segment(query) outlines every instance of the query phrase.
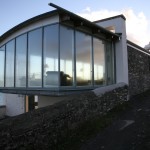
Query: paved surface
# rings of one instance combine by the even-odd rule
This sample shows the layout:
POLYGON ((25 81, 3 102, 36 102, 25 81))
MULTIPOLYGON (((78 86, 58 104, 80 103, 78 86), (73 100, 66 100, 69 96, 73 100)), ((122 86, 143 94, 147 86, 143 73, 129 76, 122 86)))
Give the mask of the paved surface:
POLYGON ((108 127, 103 131, 102 132, 97 134, 97 136, 92 138, 86 143, 83 144, 80 150, 150 150, 150 92, 147 92, 143 94, 135 97, 130 100, 129 104, 129 108, 119 114, 117 119, 108 127))

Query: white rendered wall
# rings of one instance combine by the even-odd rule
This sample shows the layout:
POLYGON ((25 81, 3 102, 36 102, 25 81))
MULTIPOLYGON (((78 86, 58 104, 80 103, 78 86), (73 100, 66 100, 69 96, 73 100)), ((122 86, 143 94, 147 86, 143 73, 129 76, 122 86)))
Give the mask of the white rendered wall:
POLYGON ((24 95, 12 94, 4 94, 4 98, 6 106, 6 115, 9 116, 15 116, 20 114, 25 113, 25 97, 24 95))
POLYGON ((0 93, 0 106, 5 105, 6 105, 4 98, 4 94, 2 93, 0 93))
POLYGON ((10 36, 0 43, 0 47, 9 41, 22 34, 35 29, 41 27, 55 23, 59 22, 59 16, 57 15, 55 16, 53 16, 49 18, 43 19, 27 26, 22 29, 19 30, 14 33, 10 36))
POLYGON ((38 96, 38 108, 44 107, 50 105, 52 105, 63 100, 65 98, 63 97, 59 97, 45 96, 38 96))
POLYGON ((114 26, 115 28, 115 33, 122 33, 122 35, 120 41, 116 42, 115 48, 116 50, 116 80, 117 83, 123 82, 127 84, 128 84, 128 65, 127 48, 127 44, 126 33, 126 29, 125 20, 121 17, 117 17, 109 20, 105 20, 101 22, 102 21, 98 22, 97 23, 97 24, 105 28, 105 27, 114 26))

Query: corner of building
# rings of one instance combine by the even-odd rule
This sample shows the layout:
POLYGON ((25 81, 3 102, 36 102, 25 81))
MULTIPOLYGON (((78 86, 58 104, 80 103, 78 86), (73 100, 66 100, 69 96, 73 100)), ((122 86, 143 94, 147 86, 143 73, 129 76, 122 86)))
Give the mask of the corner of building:
POLYGON ((126 19, 123 15, 120 15, 106 19, 100 20, 101 21, 96 21, 95 23, 117 34, 120 34, 121 36, 120 40, 116 42, 115 46, 116 54, 115 52, 116 66, 116 83, 123 82, 127 84, 129 84, 128 77, 128 61, 127 48, 126 31, 126 19))

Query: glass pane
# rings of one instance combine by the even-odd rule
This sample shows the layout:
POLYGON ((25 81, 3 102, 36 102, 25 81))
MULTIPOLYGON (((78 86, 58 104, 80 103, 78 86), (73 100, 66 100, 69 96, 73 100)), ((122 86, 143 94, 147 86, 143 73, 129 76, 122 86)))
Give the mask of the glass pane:
POLYGON ((16 87, 26 87, 26 57, 27 53, 26 55, 27 47, 27 35, 25 35, 27 34, 23 35, 17 38, 16 41, 16 87))
POLYGON ((72 29, 65 27, 61 26, 60 31, 60 83, 61 81, 60 85, 63 86, 72 86, 73 84, 73 59, 74 61, 73 57, 74 43, 74 31, 72 29))
POLYGON ((15 45, 15 41, 13 40, 9 42, 6 44, 6 83, 5 81, 6 87, 14 87, 14 55, 15 45))
POLYGON ((108 84, 113 84, 115 82, 114 75, 114 58, 113 60, 114 56, 114 51, 112 47, 112 43, 111 42, 107 42, 106 47, 106 61, 107 75, 107 84, 110 85, 108 84))
POLYGON ((36 30, 35 30, 31 32, 29 32, 28 39, 28 86, 31 87, 36 87, 41 86, 42 82, 42 65, 41 67, 42 63, 42 30, 41 28, 36 30))
POLYGON ((80 32, 76 32, 76 74, 77 86, 80 86, 91 85, 91 36, 88 35, 80 32))
POLYGON ((4 46, 0 48, 0 69, 1 67, 0 76, 0 87, 4 87, 4 68, 5 54, 5 46, 4 46))
POLYGON ((44 85, 45 87, 50 86, 58 86, 59 84, 59 80, 58 63, 58 42, 59 44, 58 39, 58 25, 50 25, 52 26, 48 26, 44 28, 44 76, 43 74, 44 78, 44 85))
POLYGON ((94 84, 97 85, 104 85, 106 83, 105 78, 105 58, 104 43, 103 44, 102 40, 95 38, 93 40, 94 59, 94 84))

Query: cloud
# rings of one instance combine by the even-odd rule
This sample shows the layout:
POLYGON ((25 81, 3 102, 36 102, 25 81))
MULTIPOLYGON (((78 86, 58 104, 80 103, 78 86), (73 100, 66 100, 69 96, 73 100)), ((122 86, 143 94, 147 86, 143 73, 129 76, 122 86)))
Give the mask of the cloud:
POLYGON ((82 11, 87 12, 91 12, 91 11, 90 7, 87 7, 82 11))
POLYGON ((129 10, 124 10, 123 13, 125 15, 126 19, 126 23, 127 37, 128 39, 143 47, 147 44, 149 43, 150 37, 150 31, 148 27, 149 23, 149 21, 146 17, 143 12, 140 12, 137 14, 136 15, 132 9, 127 9, 129 10))
POLYGON ((87 7, 87 8, 82 11, 84 12, 77 14, 81 16, 82 16, 82 17, 92 21, 94 21, 106 18, 111 17, 115 15, 121 14, 119 12, 111 11, 109 11, 105 9, 98 11, 91 11, 90 7, 87 7))
POLYGON ((136 13, 130 8, 119 11, 110 11, 106 9, 101 10, 97 11, 93 11, 89 8, 91 7, 88 7, 82 11, 79 15, 91 21, 101 20, 102 19, 118 15, 123 14, 126 18, 126 25, 127 39, 143 47, 147 44, 149 43, 150 39, 150 29, 148 28, 149 24, 149 21, 143 12, 136 13))

